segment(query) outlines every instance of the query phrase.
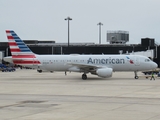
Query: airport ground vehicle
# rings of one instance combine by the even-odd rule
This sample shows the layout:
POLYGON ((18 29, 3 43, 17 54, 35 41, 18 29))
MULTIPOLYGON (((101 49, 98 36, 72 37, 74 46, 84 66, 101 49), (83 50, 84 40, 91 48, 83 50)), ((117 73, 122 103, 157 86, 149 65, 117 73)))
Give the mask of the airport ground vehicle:
POLYGON ((16 69, 13 67, 9 67, 3 64, 0 64, 0 71, 5 72, 14 72, 16 69))
POLYGON ((159 69, 155 69, 155 70, 143 71, 142 73, 146 75, 151 75, 153 71, 154 74, 158 74, 160 71, 159 69))

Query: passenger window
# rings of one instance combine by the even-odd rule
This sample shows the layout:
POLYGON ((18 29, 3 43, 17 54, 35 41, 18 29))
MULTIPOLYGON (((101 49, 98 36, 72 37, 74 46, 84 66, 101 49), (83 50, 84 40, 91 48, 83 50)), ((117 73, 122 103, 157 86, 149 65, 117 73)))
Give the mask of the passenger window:
POLYGON ((145 59, 145 62, 149 62, 151 60, 149 59, 145 59))

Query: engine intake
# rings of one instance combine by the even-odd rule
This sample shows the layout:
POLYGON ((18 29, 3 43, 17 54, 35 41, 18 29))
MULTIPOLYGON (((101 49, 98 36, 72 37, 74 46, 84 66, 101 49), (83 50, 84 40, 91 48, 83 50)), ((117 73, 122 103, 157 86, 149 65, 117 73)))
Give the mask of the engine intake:
POLYGON ((110 77, 112 76, 113 69, 111 68, 99 68, 99 70, 98 68, 96 72, 99 77, 105 77, 103 78, 110 77))

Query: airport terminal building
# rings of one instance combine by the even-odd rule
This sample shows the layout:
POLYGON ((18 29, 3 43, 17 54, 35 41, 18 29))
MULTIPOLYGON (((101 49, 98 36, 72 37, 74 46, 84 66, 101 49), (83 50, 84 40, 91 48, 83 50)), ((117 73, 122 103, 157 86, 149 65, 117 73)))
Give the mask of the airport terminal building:
MULTIPOLYGON (((39 54, 137 54, 137 52, 147 51, 151 51, 151 54, 147 55, 149 57, 158 64, 159 68, 160 66, 160 55, 157 53, 160 53, 160 46, 156 44, 154 39, 146 38, 142 38, 140 44, 127 44, 125 43, 129 41, 129 33, 124 31, 120 31, 116 32, 114 31, 111 31, 107 32, 107 42, 108 40, 109 44, 105 44, 85 43, 56 43, 55 41, 51 41, 43 40, 45 41, 33 40, 24 40, 24 41, 34 53, 39 54)), ((3 57, 10 56, 11 56, 10 50, 8 44, 8 42, 0 42, 0 58, 2 61, 3 57)))

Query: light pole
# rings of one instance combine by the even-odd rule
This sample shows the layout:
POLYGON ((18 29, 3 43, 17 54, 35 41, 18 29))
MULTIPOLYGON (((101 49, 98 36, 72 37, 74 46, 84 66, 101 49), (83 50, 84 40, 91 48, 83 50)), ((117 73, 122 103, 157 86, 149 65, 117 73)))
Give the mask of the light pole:
POLYGON ((99 44, 101 44, 101 26, 104 25, 100 22, 96 25, 99 25, 99 44))
POLYGON ((67 20, 68 20, 68 48, 69 46, 69 20, 72 20, 72 18, 68 17, 64 19, 67 20))

